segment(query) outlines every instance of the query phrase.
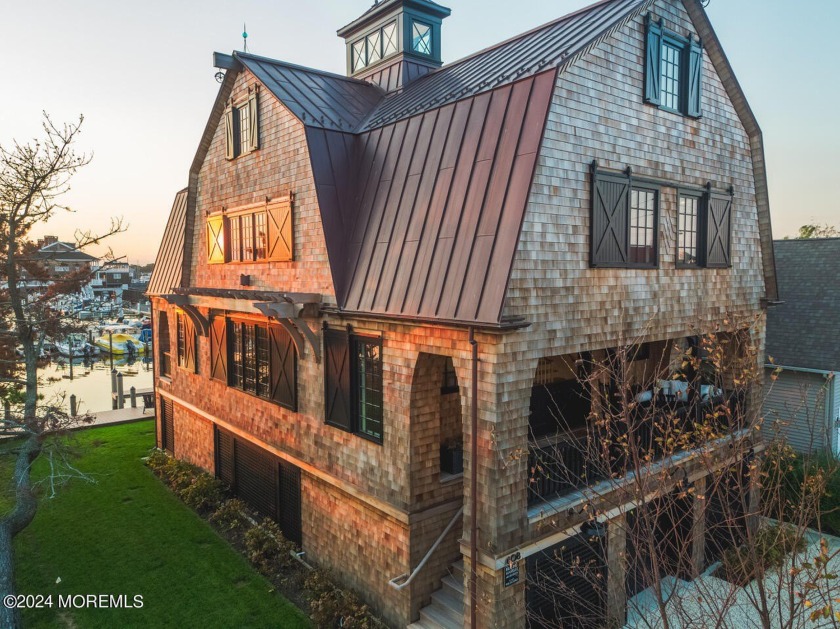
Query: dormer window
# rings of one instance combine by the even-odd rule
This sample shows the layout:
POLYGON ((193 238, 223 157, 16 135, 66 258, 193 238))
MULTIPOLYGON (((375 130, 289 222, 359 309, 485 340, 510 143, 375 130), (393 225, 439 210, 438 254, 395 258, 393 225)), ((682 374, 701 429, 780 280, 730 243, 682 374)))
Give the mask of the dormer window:
POLYGON ((398 52, 397 29, 397 21, 392 21, 368 34, 363 38, 353 43, 352 48, 352 67, 354 73, 370 65, 376 63, 388 56, 398 52))
POLYGON ((695 118, 701 117, 702 94, 703 56, 702 45, 690 34, 685 37, 664 28, 661 20, 655 21, 648 13, 645 48, 645 74, 644 101, 667 111, 695 118))
POLYGON ((412 25, 412 50, 418 53, 429 56, 432 54, 432 29, 430 25, 416 21, 415 20, 412 25))
POLYGON ((226 108, 224 118, 225 124, 226 158, 230 160, 249 153, 259 148, 259 113, 257 88, 249 89, 248 96, 243 102, 230 102, 226 108))

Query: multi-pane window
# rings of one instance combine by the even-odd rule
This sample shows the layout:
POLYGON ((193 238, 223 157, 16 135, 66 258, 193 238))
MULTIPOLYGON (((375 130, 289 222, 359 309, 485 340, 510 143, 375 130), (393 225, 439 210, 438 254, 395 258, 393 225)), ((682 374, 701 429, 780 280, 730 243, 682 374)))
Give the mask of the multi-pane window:
POLYGON ((241 223, 238 217, 229 219, 230 239, 230 257, 231 261, 242 261, 242 240, 241 223))
POLYGON ((412 50, 424 55, 432 55, 432 30, 430 25, 420 22, 414 21, 412 25, 412 50))
POLYGON ((629 250, 629 262, 633 264, 656 266, 656 192, 652 190, 632 188, 630 193, 629 250))
POLYGON ((383 399, 382 339, 368 336, 358 336, 338 328, 329 328, 324 331, 324 350, 325 420, 327 424, 358 435, 381 444, 384 438, 383 399))
POLYGON ((700 117, 702 106, 703 50, 701 44, 692 34, 684 35, 667 30, 663 26, 662 20, 655 20, 648 13, 646 30, 644 100, 649 104, 694 118, 700 117))
POLYGON ((678 47, 668 42, 663 42, 661 49, 661 61, 660 98, 662 107, 676 111, 680 110, 680 74, 682 50, 678 47))
POLYGON ((266 259, 266 243, 267 239, 266 216, 265 212, 257 212, 238 215, 229 218, 230 240, 230 261, 249 261, 266 259))
POLYGON ((157 342, 159 350, 160 360, 160 368, 162 376, 169 376, 171 372, 170 336, 168 318, 166 311, 158 311, 158 338, 157 342))
POLYGON ((698 241, 699 231, 698 225, 699 213, 699 197, 680 195, 679 199, 678 216, 677 245, 676 263, 680 266, 700 266, 698 241))
POLYGON ((268 202, 264 206, 252 209, 236 209, 212 213, 207 218, 207 239, 208 263, 219 264, 229 262, 248 262, 265 260, 284 261, 293 261, 293 234, 292 195, 268 202))
POLYGON ((367 35, 363 38, 353 43, 351 47, 351 59, 352 71, 356 72, 365 68, 398 51, 397 32, 397 21, 393 21, 367 35))
POLYGON ((250 142, 250 101, 238 108, 240 144, 239 145, 241 154, 247 153, 251 151, 250 142))
POLYGON ((187 321, 186 316, 179 311, 176 316, 176 325, 177 363, 179 367, 195 372, 197 363, 196 356, 196 349, 197 345, 195 328, 187 321))
MULTIPOLYGON (((274 401, 287 408, 294 410, 296 406, 296 353, 292 339, 282 327, 241 320, 227 320, 227 354, 229 361, 227 376, 229 385, 262 398, 274 401)), ((224 342, 221 347, 211 351, 224 351, 224 342)), ((214 358, 211 354, 211 364, 214 358)))
POLYGON ((383 397, 381 343, 379 339, 372 339, 361 337, 355 337, 353 343, 354 390, 356 399, 357 427, 357 432, 362 435, 378 441, 382 440, 383 417, 382 408, 383 397))

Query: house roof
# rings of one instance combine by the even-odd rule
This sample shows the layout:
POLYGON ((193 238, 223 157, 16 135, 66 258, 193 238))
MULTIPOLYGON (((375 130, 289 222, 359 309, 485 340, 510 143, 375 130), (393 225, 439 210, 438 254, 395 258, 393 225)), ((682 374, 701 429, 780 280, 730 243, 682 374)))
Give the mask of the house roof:
MULTIPOLYGON (((379 87, 358 80, 243 53, 234 53, 191 168, 187 204, 194 208, 199 172, 238 74, 246 67, 304 125, 338 305, 344 312, 441 320, 466 324, 499 325, 506 289, 557 74, 653 4, 654 0, 602 0, 597 3, 417 78, 399 92, 387 94, 379 87)), ((766 291, 771 300, 776 292, 761 133, 699 0, 682 0, 751 139, 766 291)), ((192 238, 183 242, 181 280, 189 285, 192 238)), ((195 212, 186 211, 185 231, 194 232, 195 212)))
POLYGON ((840 371, 840 285, 836 282, 840 275, 840 238, 822 239, 780 240, 774 241, 779 291, 784 303, 768 309, 767 324, 766 353, 778 365, 834 371, 840 371))
POLYGON ((159 295, 171 292, 173 288, 180 287, 182 279, 182 264, 184 255, 186 214, 188 191, 186 188, 176 194, 169 219, 167 223, 146 293, 150 295, 159 295))
POLYGON ((73 243, 58 241, 41 248, 32 255, 37 259, 44 260, 67 261, 86 261, 90 262, 98 259, 96 257, 79 250, 73 243))

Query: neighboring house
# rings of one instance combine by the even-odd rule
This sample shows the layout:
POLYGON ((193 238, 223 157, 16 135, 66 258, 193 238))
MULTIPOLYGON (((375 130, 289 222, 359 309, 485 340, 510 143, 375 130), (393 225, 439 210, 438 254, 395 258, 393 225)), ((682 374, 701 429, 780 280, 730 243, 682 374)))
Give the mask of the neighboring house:
POLYGON ((93 268, 93 277, 90 286, 95 296, 99 298, 108 298, 113 297, 117 299, 121 298, 123 291, 128 289, 133 280, 133 270, 128 263, 120 263, 108 262, 93 268))
POLYGON ((35 252, 33 256, 46 270, 50 279, 55 279, 79 272, 89 272, 93 265, 97 262, 97 258, 80 250, 72 243, 59 241, 53 237, 46 237, 46 243, 35 252))
POLYGON ((774 242, 777 262, 779 291, 785 302, 768 309, 766 351, 767 359, 764 408, 766 421, 774 422, 798 451, 807 452, 826 449, 840 454, 840 380, 837 376, 840 369, 840 238, 780 240, 774 242))
MULTIPOLYGON (((606 0, 456 62, 441 66, 441 22, 450 11, 428 0, 383 0, 338 33, 347 43, 348 78, 238 51, 214 57, 226 74, 189 173, 188 187, 177 193, 148 289, 153 304, 159 444, 176 455, 214 472, 255 509, 274 518, 312 561, 332 568, 391 624, 461 625, 474 542, 479 627, 522 627, 527 608, 542 605, 526 582, 545 569, 539 559, 558 543, 573 544, 586 515, 566 508, 582 488, 530 482, 529 460, 558 429, 544 424, 544 391, 579 400, 570 366, 637 339, 645 342, 637 357, 653 365, 694 334, 717 331, 724 317, 758 319, 757 341, 763 342, 763 305, 777 296, 761 133, 699 0, 606 0), (409 586, 398 591, 388 580, 413 572, 450 522, 454 524, 409 586), (477 512, 471 506, 472 470, 476 473, 477 512), (473 411, 479 450, 471 452, 473 411)), ((610 564, 608 615, 622 621, 627 594, 618 552, 610 564)), ((610 549, 627 548, 622 528, 605 523, 610 549)), ((702 520, 690 529, 700 534, 695 565, 703 565, 702 520)), ((586 423, 587 408, 577 407, 572 421, 586 423)))

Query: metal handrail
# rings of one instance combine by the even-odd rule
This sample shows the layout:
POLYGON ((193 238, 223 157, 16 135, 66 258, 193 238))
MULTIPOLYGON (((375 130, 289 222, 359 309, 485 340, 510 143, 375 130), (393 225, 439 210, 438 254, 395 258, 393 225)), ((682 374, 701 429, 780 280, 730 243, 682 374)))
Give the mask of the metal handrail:
POLYGON ((416 575, 420 572, 444 538, 450 532, 456 521, 462 516, 464 509, 462 505, 448 524, 419 563, 415 569, 408 574, 403 574, 389 580, 389 585, 397 590, 401 590, 409 585, 416 575), (398 582, 403 579, 406 579, 400 583, 398 582))

